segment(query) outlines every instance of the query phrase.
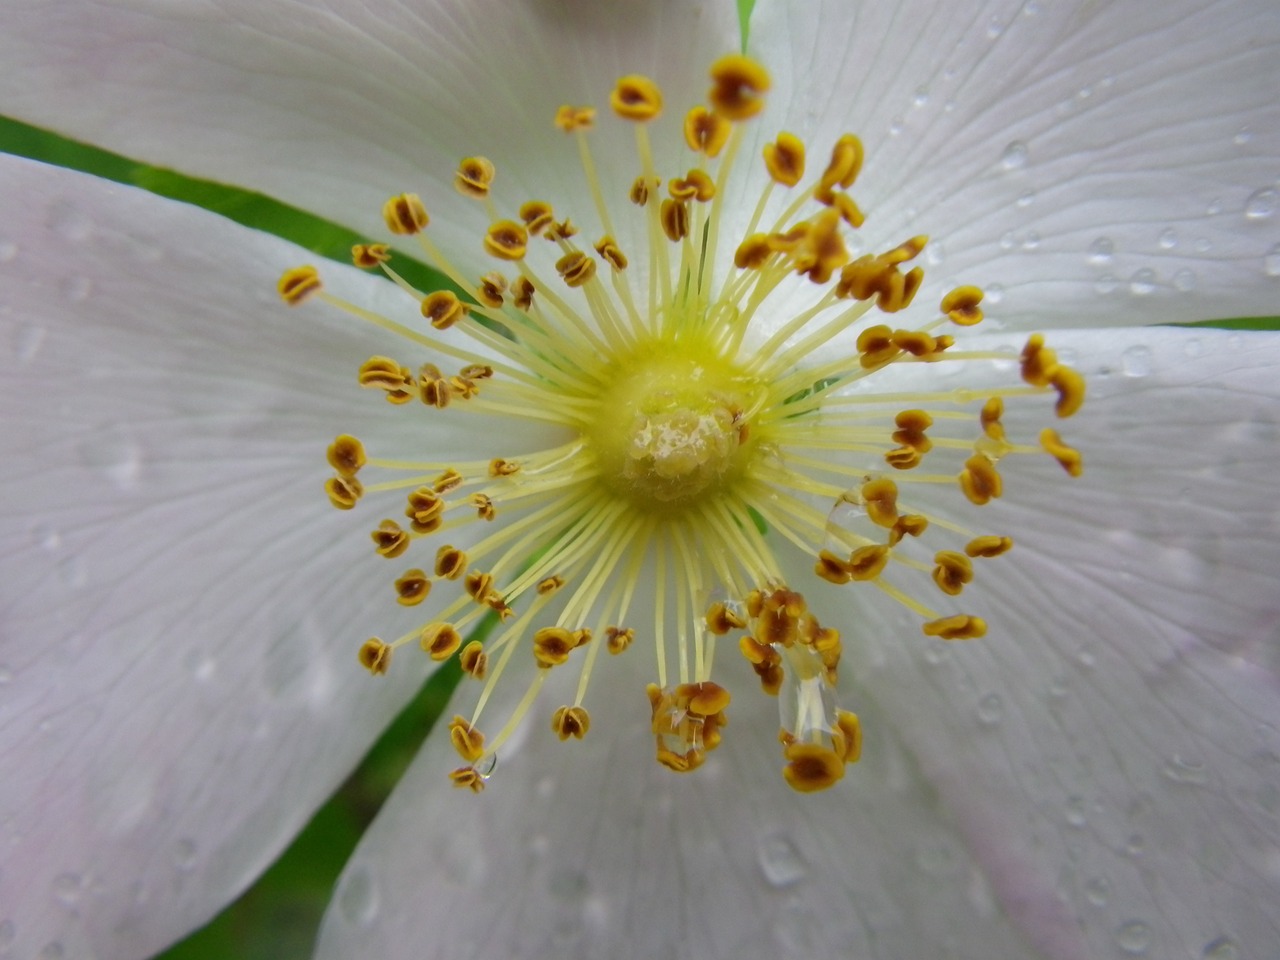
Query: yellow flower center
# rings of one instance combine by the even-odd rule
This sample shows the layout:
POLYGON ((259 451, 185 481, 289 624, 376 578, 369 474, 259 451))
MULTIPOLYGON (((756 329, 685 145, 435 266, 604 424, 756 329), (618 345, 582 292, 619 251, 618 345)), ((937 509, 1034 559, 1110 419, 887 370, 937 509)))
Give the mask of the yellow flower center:
POLYGON ((742 125, 763 112, 770 78, 760 64, 732 55, 712 65, 708 106, 693 106, 682 121, 685 156, 661 176, 648 131, 665 106, 659 85, 645 76, 623 76, 608 99, 616 116, 634 125, 638 171, 624 198, 605 194, 589 145, 595 110, 565 105, 553 122, 574 140, 601 237, 583 246, 577 225, 544 198, 517 198, 504 210, 493 197, 498 167, 485 157, 463 159, 454 186, 485 210, 476 243, 501 267, 474 279, 457 269, 429 239, 427 206, 413 193, 391 198, 382 210, 390 233, 415 239, 424 258, 451 280, 456 290, 418 291, 395 271, 386 244, 361 244, 352 253, 357 266, 381 270, 418 304, 410 323, 376 314, 325 292, 315 267, 288 270, 278 291, 291 306, 313 297, 402 336, 419 354, 416 371, 393 357, 372 356, 359 369, 358 384, 425 416, 448 417, 459 407, 498 419, 489 460, 368 455, 355 436, 338 436, 328 451, 330 503, 345 511, 390 493, 401 498, 404 520, 380 519, 370 535, 377 554, 390 560, 435 549, 393 581, 397 604, 435 608, 421 626, 390 642, 374 637, 360 647, 359 660, 373 675, 387 672, 396 650, 415 643, 436 662, 454 657, 481 686, 470 716, 454 716, 449 737, 465 764, 450 775, 457 786, 482 790, 501 747, 535 703, 548 672, 578 663, 576 699, 553 710, 549 727, 562 740, 584 738, 593 724, 585 704, 600 650, 621 656, 643 637, 655 658, 647 717, 659 762, 676 771, 695 770, 721 741, 731 696, 718 681, 717 639, 730 634, 766 696, 777 697, 785 780, 799 792, 830 788, 861 755, 860 721, 836 702, 842 637, 816 614, 836 588, 874 588, 918 614, 924 635, 957 641, 985 635, 985 621, 951 604, 1013 540, 930 514, 919 492, 945 490, 975 510, 1004 493, 999 463, 1008 454, 1049 454, 1073 477, 1081 471, 1081 456, 1049 428, 1035 447, 1010 440, 1002 423, 1004 403, 1051 393, 1058 417, 1071 416, 1084 400, 1084 381, 1034 334, 1021 352, 964 349, 956 336, 983 320, 980 289, 958 286, 910 327, 881 322, 912 307, 924 275, 915 262, 928 240, 915 236, 884 252, 853 257, 847 239, 866 219, 849 192, 862 169, 863 144, 849 133, 836 139, 823 172, 806 178, 806 145, 785 131, 763 149, 765 184, 742 235, 725 236, 725 186, 741 169, 742 125), (954 384, 911 392, 875 387, 889 367, 987 363, 1015 360, 1023 381, 983 392, 954 384), (517 456, 504 448, 522 421, 557 425, 565 438, 554 448, 517 456), (491 738, 480 731, 493 690, 523 675, 526 693, 491 738), (613 224, 619 202, 644 239, 641 251, 621 250, 613 224), (813 572, 787 577, 774 552, 783 542, 809 555, 813 572), (762 333, 761 317, 777 317, 779 296, 794 304, 799 289, 809 304, 762 333), (466 551, 450 543, 450 532, 478 525, 483 531, 466 551), (437 334, 452 329, 469 336, 484 356, 437 334), (633 282, 629 254, 647 259, 642 281, 633 282), (652 608, 637 609, 641 583, 652 584, 652 608))

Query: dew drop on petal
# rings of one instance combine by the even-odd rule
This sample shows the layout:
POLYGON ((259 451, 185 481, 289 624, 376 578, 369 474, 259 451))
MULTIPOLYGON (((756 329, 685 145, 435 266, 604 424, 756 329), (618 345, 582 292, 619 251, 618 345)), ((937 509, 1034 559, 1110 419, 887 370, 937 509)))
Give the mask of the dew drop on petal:
POLYGON ((1006 170, 1018 170, 1023 168, 1027 165, 1029 157, 1029 150, 1027 144, 1022 141, 1013 141, 1006 146, 1001 156, 1001 166, 1006 170))
POLYGON ((1016 202, 1017 206, 1025 208, 1033 203, 1035 199, 1035 194, 1033 191, 1029 191, 1019 196, 1016 202))
POLYGON ((1102 877, 1095 877, 1087 881, 1084 886, 1085 896, 1089 903, 1096 907, 1102 907, 1106 905, 1109 899, 1111 885, 1107 879, 1102 877))
POLYGON ((82 881, 79 875, 69 872, 58 875, 53 882, 53 893, 58 902, 69 909, 73 909, 79 903, 82 891, 82 881))
POLYGON ((1177 232, 1171 227, 1162 231, 1158 239, 1159 246, 1163 249, 1168 250, 1174 249, 1177 245, 1177 232))
POLYGON ((998 242, 1001 249, 1006 251, 1013 249, 1017 242, 1016 237, 1013 231, 1006 231, 1000 238, 998 242))
POLYGON ((1115 292, 1118 288, 1120 282, 1118 278, 1110 274, 1105 274, 1096 280, 1094 286, 1095 291, 1101 295, 1108 295, 1115 292))
POLYGON ((1131 276, 1129 285, 1131 293, 1135 295, 1144 296, 1154 292, 1157 284, 1157 276, 1154 270, 1150 268, 1140 268, 1131 276))
POLYGON ((6 664, 0 662, 0 686, 3 686, 11 682, 13 674, 11 668, 6 664))
POLYGON ((1253 132, 1249 126, 1244 126, 1233 136, 1233 143, 1239 146, 1247 145, 1253 138, 1253 132))
POLYGON ((1175 783, 1193 785, 1200 785, 1205 783, 1207 779, 1207 771, 1204 763, 1198 759, 1185 757, 1179 754, 1175 754, 1162 766, 1162 774, 1168 780, 1175 783))
POLYGON ((1103 236, 1095 239, 1090 245, 1088 252, 1088 258, 1089 262, 1100 265, 1110 264, 1114 258, 1114 243, 1109 237, 1103 236))
POLYGON ((924 107, 929 102, 929 93, 928 89, 923 87, 917 89, 912 99, 913 105, 918 108, 924 107))
POLYGON ((1084 798, 1075 794, 1067 799, 1064 815, 1067 823, 1071 826, 1076 828, 1083 827, 1087 821, 1084 798))
POLYGON ((1184 343, 1184 354, 1189 357, 1197 357, 1203 354, 1203 343, 1197 338, 1192 338, 1184 343))
POLYGON ((1241 954, 1238 946, 1231 938, 1225 936, 1214 939, 1205 946, 1202 954, 1203 960, 1239 960, 1241 954))
POLYGON ((774 833, 766 836, 760 841, 757 851, 757 860, 765 879, 772 887, 779 888, 789 886, 803 879, 807 872, 807 865, 791 840, 783 834, 774 833))
POLYGON ((1275 244, 1263 258, 1264 271, 1267 276, 1274 277, 1280 277, 1280 244, 1275 244))
POLYGON ((353 925, 364 927, 371 925, 376 919, 379 911, 379 899, 375 884, 367 869, 358 866, 342 880, 337 896, 339 910, 344 919, 353 925))
POLYGON ((10 240, 0 241, 0 263, 10 262, 15 259, 18 253, 18 245, 10 240))
POLYGON ((1152 363, 1152 352, 1148 346, 1136 345, 1126 349, 1122 355, 1122 368, 1125 375, 1131 377, 1145 377, 1151 373, 1152 363))
POLYGON ((1193 270, 1184 266, 1173 273, 1172 284, 1175 290, 1183 293, 1192 291, 1196 285, 1196 276, 1193 270))
POLYGON ((1206 215, 1211 216, 1217 216, 1222 214, 1225 208, 1223 200, 1220 197, 1212 199, 1206 209, 1206 215))
POLYGON ((45 328, 32 324, 23 324, 18 326, 13 335, 13 352, 15 359, 20 366, 25 366, 34 359, 43 343, 46 336, 45 328))
POLYGON ((1126 955, 1137 956, 1145 955, 1150 946, 1151 932, 1149 925, 1139 920, 1132 920, 1123 924, 1118 930, 1116 936, 1117 944, 1126 955))
POLYGON ((74 304, 87 301, 92 291, 92 282, 85 276, 71 276, 63 279, 59 285, 62 294, 67 301, 74 304))
POLYGON ((993 16, 988 23, 986 34, 988 38, 994 40, 1000 37, 1004 31, 1004 25, 998 17, 993 16))
POLYGON ((1208 253, 1212 248, 1212 242, 1206 237, 1199 237, 1195 242, 1194 247, 1197 253, 1208 253))
POLYGON ((1004 713, 1004 703, 998 694, 992 693, 983 697, 978 705, 977 712, 979 721, 985 726, 994 726, 1000 722, 1004 713))
POLYGON ((1004 294, 1004 286, 999 283, 990 283, 985 288, 985 295, 989 303, 993 305, 999 304, 1003 300, 1004 294))
POLYGON ((1246 218, 1253 220, 1259 220, 1271 218, 1280 204, 1280 194, 1276 189, 1268 187, 1257 190, 1247 198, 1244 210, 1246 218))
POLYGON ((1041 242, 1040 236, 1036 231, 1031 231, 1023 238, 1023 249, 1030 250, 1034 250, 1038 248, 1041 242))

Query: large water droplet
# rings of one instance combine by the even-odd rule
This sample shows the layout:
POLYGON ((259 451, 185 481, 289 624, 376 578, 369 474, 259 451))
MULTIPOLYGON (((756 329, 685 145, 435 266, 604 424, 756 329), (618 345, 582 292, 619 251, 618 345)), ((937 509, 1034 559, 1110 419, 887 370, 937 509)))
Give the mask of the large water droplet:
POLYGON ((1276 244, 1268 252, 1263 259, 1264 272, 1271 277, 1280 277, 1280 244, 1276 244))
POLYGON ((1111 884, 1106 878, 1096 877, 1087 881, 1084 886, 1084 893, 1089 903, 1097 907, 1102 907, 1106 905, 1109 899, 1111 884))
POLYGON ((1162 231, 1159 236, 1158 241, 1159 246, 1163 249, 1168 250, 1174 249, 1177 245, 1178 240, 1176 231, 1172 226, 1162 231))
POLYGON ((1150 268, 1140 268, 1130 277, 1130 292, 1136 295, 1143 296, 1153 293, 1157 286, 1157 276, 1154 270, 1150 268))
POLYGON ((1005 170, 1016 170, 1024 168, 1028 164, 1029 154, 1029 149, 1026 143, 1022 141, 1013 141, 1007 145, 1002 153, 1000 163, 1005 170))
POLYGON ((1090 263, 1101 265, 1110 264, 1114 258, 1114 243, 1109 237, 1103 236, 1095 239, 1088 248, 1088 259, 1090 263))
POLYGON ((998 725, 1004 714, 1004 705, 999 695, 992 693, 982 698, 978 705, 977 711, 978 719, 983 725, 990 726, 998 725))
POLYGON ((1117 943, 1124 953, 1134 956, 1140 956, 1145 954, 1150 947, 1151 931, 1149 925, 1142 921, 1132 920, 1125 923, 1118 929, 1116 937, 1117 943))
POLYGON ((1188 758, 1175 753, 1162 767, 1162 773, 1166 779, 1179 784, 1202 785, 1207 781, 1207 770, 1203 762, 1194 758, 1188 758))
POLYGON ((46 337, 45 329, 33 324, 21 324, 15 330, 13 336, 13 351, 15 359, 20 366, 25 366, 35 358, 46 337))
POLYGON ((1223 936, 1215 939, 1205 945, 1202 955, 1205 960, 1239 960, 1241 954, 1238 946, 1231 938, 1223 936))
POLYGON ((79 445, 79 453, 82 464, 97 473, 120 490, 130 490, 137 483, 142 467, 142 452, 135 443, 120 436, 100 435, 90 438, 79 445))
POLYGON ((338 908, 344 919, 353 925, 364 927, 371 925, 377 917, 379 909, 379 899, 375 884, 366 868, 357 867, 343 878, 337 894, 338 908))
POLYGON ((1150 348, 1144 345, 1136 345, 1128 348, 1122 353, 1122 370, 1125 375, 1131 377, 1144 377, 1150 375, 1152 367, 1152 352, 1150 348))
POLYGON ((793 842, 783 834, 775 833, 766 836, 760 841, 757 851, 757 861, 766 880, 771 886, 778 888, 788 886, 803 879, 807 871, 807 866, 793 842))
POLYGON ((1004 297, 1005 289, 1003 285, 999 283, 990 283, 985 286, 984 293, 989 304, 994 305, 1001 303, 1004 297))
POLYGON ((1280 195, 1275 188, 1266 187, 1255 191, 1246 201, 1244 211, 1247 218, 1253 220, 1267 219, 1273 216, 1280 203, 1280 195))

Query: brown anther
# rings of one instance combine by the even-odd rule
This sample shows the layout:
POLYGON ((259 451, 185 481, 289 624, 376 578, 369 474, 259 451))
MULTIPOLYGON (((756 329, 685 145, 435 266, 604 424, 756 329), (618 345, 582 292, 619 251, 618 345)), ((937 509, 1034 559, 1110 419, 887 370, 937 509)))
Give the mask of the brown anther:
POLYGON ((1079 451, 1063 442, 1057 431, 1050 428, 1046 428, 1040 432, 1040 443, 1043 449, 1057 460, 1070 476, 1077 477, 1081 475, 1083 468, 1082 456, 1079 451))
POLYGON ((763 94, 769 90, 771 85, 770 77, 764 67, 740 53, 723 56, 711 66, 710 74, 713 84, 708 93, 708 99, 716 113, 732 121, 741 121, 756 116, 764 107, 763 94))
POLYGON ((940 309, 952 322, 962 326, 974 326, 983 319, 983 311, 978 307, 984 296, 983 291, 975 286, 959 286, 945 295, 940 304, 940 309))
POLYGON ((490 461, 488 469, 488 473, 490 477, 507 477, 519 472, 521 466, 519 462, 500 458, 495 458, 490 461))
POLYGON ((961 614, 925 622, 922 626, 923 633, 927 636, 934 636, 946 640, 976 639, 986 635, 986 624, 982 619, 974 616, 961 614))
POLYGON ((412 373, 390 358, 375 355, 361 365, 358 374, 358 382, 361 387, 381 389, 386 393, 386 399, 393 404, 403 404, 413 397, 411 392, 416 386, 412 373))
POLYGON ((807 793, 828 789, 843 777, 845 764, 843 759, 832 750, 819 744, 796 742, 784 747, 784 757, 787 762, 783 769, 783 775, 789 785, 798 792, 807 793))
POLYGON ((862 330, 856 341, 856 348, 860 355, 860 363, 863 368, 869 370, 883 366, 899 356, 901 352, 894 342, 892 329, 885 325, 876 325, 862 330))
POLYGON ((449 380, 445 379, 433 365, 425 364, 418 381, 420 399, 425 405, 441 409, 447 407, 451 401, 454 390, 449 380))
POLYGON ((549 241, 556 242, 567 240, 577 235, 578 230, 571 220, 567 218, 561 221, 555 222, 548 225, 545 231, 545 239, 549 241))
POLYGON ((758 233, 748 237, 740 244, 735 253, 734 260, 735 266, 740 269, 759 269, 775 252, 770 244, 769 239, 766 235, 758 233))
POLYGON ((423 486, 417 488, 408 495, 405 515, 410 519, 412 529, 416 532, 422 534, 434 532, 442 525, 445 506, 445 502, 431 487, 423 486))
POLYGON ((297 306, 322 289, 322 282, 317 269, 313 266, 301 266, 284 271, 279 280, 277 288, 280 297, 288 306, 297 306))
POLYGON ((506 279, 498 272, 489 272, 481 277, 476 289, 477 297, 482 304, 493 309, 497 309, 502 307, 507 286, 506 279))
POLYGON ((893 480, 886 478, 876 478, 862 485, 860 493, 868 518, 877 525, 887 529, 893 527, 898 519, 897 502, 898 490, 893 480))
POLYGON ((393 520, 387 519, 382 521, 377 529, 371 532, 371 537, 376 547, 376 552, 380 555, 389 559, 394 559, 400 556, 407 550, 410 543, 410 535, 405 531, 393 520))
POLYGON ((461 716, 455 715, 449 726, 451 743, 464 761, 475 764, 484 754, 484 748, 485 736, 461 716))
POLYGON ((880 575, 887 563, 890 556, 890 547, 883 545, 869 545, 853 550, 846 565, 851 579, 857 581, 871 581, 880 575))
POLYGON ((479 393, 479 386, 472 380, 456 375, 449 378, 447 382, 449 388, 450 394, 465 400, 471 399, 479 393))
POLYGON ((501 220, 489 226, 484 238, 484 249, 491 255, 502 260, 515 261, 522 260, 527 251, 528 233, 524 226, 509 220, 501 220))
POLYGON ((583 739, 589 730, 590 720, 587 710, 580 706, 562 706, 555 711, 551 723, 551 728, 557 735, 560 740, 564 741, 570 738, 583 739))
POLYGON ((836 733, 840 735, 842 749, 841 753, 843 761, 847 764, 857 763, 860 758, 862 747, 862 733, 859 719, 855 713, 843 710, 837 710, 836 730, 832 732, 834 741, 836 733))
POLYGON ((689 219, 689 209, 687 203, 673 200, 668 198, 662 201, 660 211, 660 220, 663 231, 669 240, 673 242, 678 242, 688 236, 690 224, 689 219))
POLYGON ((391 233, 398 235, 413 235, 422 231, 429 223, 429 217, 419 195, 409 193, 394 196, 385 203, 382 211, 385 222, 391 233))
POLYGON ((966 461, 958 479, 962 491, 969 500, 976 505, 984 505, 994 498, 999 498, 1002 493, 1002 480, 994 464, 986 457, 976 453, 966 461))
POLYGON ((896 546, 906 536, 918 537, 922 535, 929 525, 926 517, 914 514, 900 516, 890 533, 889 546, 896 546))
POLYGON ((972 539, 965 547, 965 554, 972 558, 991 558, 1001 555, 1012 548, 1013 542, 1010 537, 1004 536, 986 535, 972 539))
POLYGON ((414 568, 405 572, 401 577, 396 580, 394 585, 397 595, 397 602, 404 606, 416 606, 426 599, 431 589, 431 582, 423 570, 414 568))
POLYGON ((921 463, 922 456, 919 450, 910 446, 902 446, 884 453, 884 459, 888 465, 899 470, 913 469, 921 463))
POLYGON ((1021 374, 1024 381, 1035 386, 1046 386, 1050 383, 1049 375, 1057 363, 1056 353, 1045 345, 1043 335, 1037 333, 1030 336, 1021 354, 1021 374))
POLYGON ((564 577, 557 575, 553 575, 545 578, 536 584, 536 591, 538 595, 544 596, 553 594, 563 587, 565 583, 564 577))
POLYGON ((1082 407, 1085 396, 1085 381, 1083 376, 1073 369, 1062 364, 1057 364, 1048 373, 1048 381, 1058 393, 1058 399, 1055 405, 1055 413, 1060 418, 1070 417, 1082 407))
POLYGON ((370 637, 361 647, 358 653, 358 661, 373 675, 383 675, 387 673, 392 656, 393 648, 378 637, 370 637))
POLYGON ((795 253, 804 245, 808 237, 810 226, 806 220, 795 225, 786 231, 767 235, 767 241, 771 250, 782 253, 795 253))
POLYGON ((708 629, 714 635, 724 635, 733 630, 739 630, 745 628, 746 622, 737 612, 729 608, 725 603, 718 601, 711 604, 705 615, 705 622, 708 629))
POLYGON ((703 154, 710 158, 717 157, 726 143, 732 128, 728 120, 708 110, 702 106, 694 106, 686 115, 683 128, 685 140, 690 149, 703 154))
POLYGON ((972 563, 968 556, 954 551, 940 551, 935 556, 935 566, 932 572, 933 579, 938 588, 948 595, 955 596, 961 593, 965 585, 972 581, 973 575, 972 563))
POLYGON ((837 211, 825 211, 810 222, 802 249, 796 257, 796 272, 806 274, 814 283, 827 284, 834 272, 849 262, 849 253, 839 230, 840 217, 837 211))
POLYGON ((746 635, 740 639, 740 649, 743 655, 752 665, 753 669, 759 678, 764 692, 769 695, 776 696, 780 690, 784 677, 781 662, 781 657, 773 647, 761 643, 752 637, 746 635))
POLYGON ((449 468, 434 479, 432 483, 432 489, 438 494, 444 494, 457 488, 464 480, 463 476, 456 470, 449 468))
POLYGON ((468 561, 466 553, 460 549, 447 544, 437 550, 434 568, 434 572, 437 577, 450 580, 458 580, 465 571, 468 561))
POLYGON ((572 251, 558 259, 555 266, 558 273, 569 287, 576 288, 583 286, 595 276, 597 265, 595 259, 580 251, 572 251))
POLYGON ((658 86, 650 79, 641 75, 632 74, 619 78, 610 96, 610 105, 617 114, 625 119, 641 122, 652 120, 660 114, 663 104, 662 94, 658 86))
POLYGON ((834 188, 838 186, 846 189, 851 186, 860 172, 864 157, 864 150, 860 140, 852 134, 842 135, 833 147, 830 160, 815 191, 815 196, 820 202, 831 204, 834 200, 834 188))
POLYGON ((850 226, 856 229, 861 227, 865 221, 865 216, 858 205, 848 194, 841 192, 831 193, 831 204, 839 213, 842 219, 850 226))
POLYGON ((935 338, 921 331, 895 330, 893 336, 894 344, 905 352, 917 357, 925 357, 937 353, 937 342, 935 338))
POLYGON ((625 270, 629 262, 612 237, 606 235, 595 244, 594 249, 612 267, 615 272, 625 270))
POLYGON ((714 198, 716 191, 715 181, 705 171, 695 168, 689 170, 684 178, 677 178, 670 181, 668 187, 672 198, 679 200, 695 200, 699 202, 707 202, 714 198))
POLYGON ((462 639, 456 628, 452 624, 444 622, 435 622, 425 625, 422 629, 420 635, 420 645, 423 650, 428 653, 432 660, 441 661, 448 659, 461 645, 462 639))
POLYGON ((480 380, 492 378, 494 374, 494 368, 487 364, 469 364, 460 369, 460 376, 473 380, 480 380))
POLYGON ((848 565, 846 561, 830 551, 824 549, 819 553, 815 567, 815 572, 820 578, 837 585, 842 585, 850 582, 851 577, 848 565))
POLYGON ((356 437, 346 434, 338 436, 328 448, 327 453, 327 461, 342 477, 354 477, 366 463, 366 455, 362 444, 356 437))
POLYGON ((634 630, 630 628, 623 628, 611 626, 606 629, 607 647, 610 654, 615 655, 621 654, 630 646, 634 639, 634 630))
POLYGON ((925 410, 911 409, 900 412, 894 419, 898 429, 892 435, 892 439, 896 442, 916 450, 922 455, 932 450, 932 442, 924 432, 934 423, 932 418, 925 410))
POLYGON ((730 694, 722 686, 710 681, 697 682, 699 683, 682 684, 676 688, 676 697, 679 702, 687 699, 687 711, 700 716, 710 717, 723 711, 730 704, 730 694))
POLYGON ((476 602, 480 604, 486 604, 491 596, 495 593, 493 586, 495 581, 490 573, 475 570, 467 574, 464 581, 464 587, 469 596, 476 602))
POLYGON ((470 503, 476 508, 478 518, 487 521, 491 521, 495 519, 496 515, 496 508, 491 498, 485 494, 479 493, 471 494, 470 503))
POLYGON ((805 168, 805 150, 803 142, 790 133, 780 132, 776 140, 765 145, 763 149, 763 156, 766 168, 771 178, 776 182, 788 187, 795 186, 803 176, 805 168))
POLYGON ((903 242, 885 253, 880 255, 880 259, 884 262, 895 266, 913 259, 919 255, 928 243, 928 235, 918 235, 903 242))
POLYGON ((463 671, 475 679, 483 680, 487 673, 488 655, 483 649, 482 643, 476 639, 466 644, 459 655, 460 666, 463 671))
POLYGON ((328 479, 325 484, 325 492, 332 506, 338 509, 345 510, 352 509, 363 495, 363 487, 359 480, 353 476, 348 477, 340 475, 328 479))
POLYGON ((455 189, 461 194, 480 199, 487 197, 496 173, 493 163, 485 157, 468 157, 461 161, 455 174, 454 183, 455 189))
POLYGON ((594 107, 563 105, 558 108, 554 122, 557 128, 567 133, 592 128, 596 113, 594 107))
POLYGON ((645 206, 660 186, 660 181, 657 177, 647 178, 643 175, 636 178, 629 192, 629 198, 634 205, 645 206))
POLYGON ((783 587, 764 595, 758 613, 752 614, 757 636, 762 643, 792 646, 798 638, 801 618, 807 614, 807 605, 802 595, 783 587))
POLYGON ((473 767, 463 767, 452 771, 449 775, 451 781, 455 787, 469 789, 473 792, 479 794, 485 788, 485 778, 473 767))
POLYGON ((519 209, 519 216, 530 234, 535 236, 539 235, 555 222, 554 211, 550 204, 539 201, 530 201, 523 204, 519 209))
POLYGON ((515 279, 510 287, 513 297, 513 303, 518 310, 525 311, 529 310, 532 306, 535 290, 533 283, 527 277, 521 276, 515 279))
POLYGON ((352 261, 355 266, 365 269, 370 269, 378 266, 383 263, 389 262, 391 258, 390 249, 386 244, 378 243, 371 244, 357 244, 352 247, 351 252, 352 261))
POLYGON ((1001 420, 1004 408, 1002 400, 999 396, 990 398, 986 401, 980 414, 980 422, 985 435, 994 441, 1001 442, 1005 441, 1005 434, 1001 420))
POLYGON ((546 627, 538 630, 533 637, 534 657, 539 667, 546 669, 567 662, 569 655, 579 644, 574 633, 562 627, 546 627))

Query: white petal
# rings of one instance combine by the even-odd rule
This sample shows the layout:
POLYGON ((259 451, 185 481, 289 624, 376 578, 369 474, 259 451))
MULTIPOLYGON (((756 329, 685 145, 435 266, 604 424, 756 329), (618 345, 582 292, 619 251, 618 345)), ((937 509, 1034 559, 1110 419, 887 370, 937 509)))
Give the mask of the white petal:
POLYGON ((800 797, 781 780, 776 704, 744 681, 730 708, 724 743, 696 774, 676 775, 655 763, 645 686, 651 655, 639 642, 630 652, 597 666, 588 700, 594 722, 586 740, 560 743, 548 727, 551 708, 572 696, 577 670, 566 665, 551 678, 517 747, 504 752, 488 788, 479 796, 450 788, 445 773, 460 763, 445 737, 433 735, 371 827, 342 876, 322 930, 317 956, 327 960, 369 955, 395 958, 500 957, 522 960, 556 956, 698 960, 771 960, 790 956, 826 960, 850 957, 1019 956, 1023 950, 946 811, 940 810, 910 757, 903 752, 885 715, 867 715, 869 756, 835 791, 800 797))
MULTIPOLYGON (((607 111, 607 96, 619 74, 648 72, 681 94, 670 109, 674 131, 693 90, 701 97, 708 62, 740 44, 736 13, 730 4, 696 5, 677 0, 642 4, 518 4, 456 0, 408 5, 375 0, 343 4, 293 3, 286 9, 249 0, 162 5, 136 0, 107 6, 89 2, 31 8, 0 36, 0 99, 11 114, 144 160, 252 188, 381 238, 387 232, 378 213, 388 195, 420 190, 433 214, 433 233, 451 255, 481 261, 480 238, 488 219, 477 202, 460 198, 450 185, 459 159, 474 154, 496 161, 505 216, 531 198, 559 204, 576 197, 575 221, 593 220, 574 143, 551 124, 559 105, 593 103, 607 111)), ((629 185, 640 170, 629 137, 625 163, 603 162, 602 173, 612 182, 629 185)))
POLYGON ((1274 261, 1280 250, 1280 99, 1280 21, 1270 0, 1180 1, 1153 6, 1140 0, 1101 3, 1004 0, 982 4, 914 3, 797 5, 762 1, 756 6, 752 47, 770 66, 778 83, 763 125, 790 129, 812 141, 813 164, 825 162, 831 140, 847 130, 862 136, 868 161, 853 193, 869 216, 862 235, 881 250, 917 233, 931 234, 934 265, 920 299, 932 303, 950 284, 973 283, 988 289, 989 314, 1012 327, 1120 325, 1274 313, 1280 285, 1274 261))
MULTIPOLYGON (((953 607, 985 616, 990 628, 983 640, 948 645, 921 637, 916 619, 877 603, 861 604, 843 632, 857 709, 869 697, 891 720, 964 833, 999 898, 1038 948, 1049 956, 1209 956, 1227 940, 1240 956, 1271 953, 1279 935, 1274 905, 1280 898, 1280 644, 1280 519, 1272 483, 1280 465, 1280 336, 1152 329, 1054 335, 1089 377, 1090 399, 1062 431, 1085 454, 1085 475, 1069 481, 1047 457, 1006 457, 1004 498, 988 507, 938 510, 980 532, 1012 534, 1017 544, 1010 556, 977 562, 977 579, 953 607)), ((1032 438, 1040 426, 1010 403, 1005 421, 1012 438, 1032 438)))
MULTIPOLYGON (((324 446, 341 431, 373 438, 412 413, 358 391, 353 372, 370 353, 403 353, 403 345, 317 305, 288 310, 274 294, 280 271, 310 258, 305 252, 201 211, 75 173, 0 156, 0 185, 6 217, 0 242, 0 318, 5 466, 0 483, 0 768, 0 943, 26 958, 55 943, 66 957, 143 958, 203 922, 251 881, 342 779, 423 676, 425 658, 403 655, 387 678, 374 680, 356 664, 355 649, 370 634, 407 628, 390 585, 404 567, 374 557, 365 533, 378 519, 337 513, 324 500, 324 446)), ((373 306, 403 302, 390 285, 334 265, 329 286, 373 306)), ((417 446, 448 438, 416 419, 398 435, 417 446)))

